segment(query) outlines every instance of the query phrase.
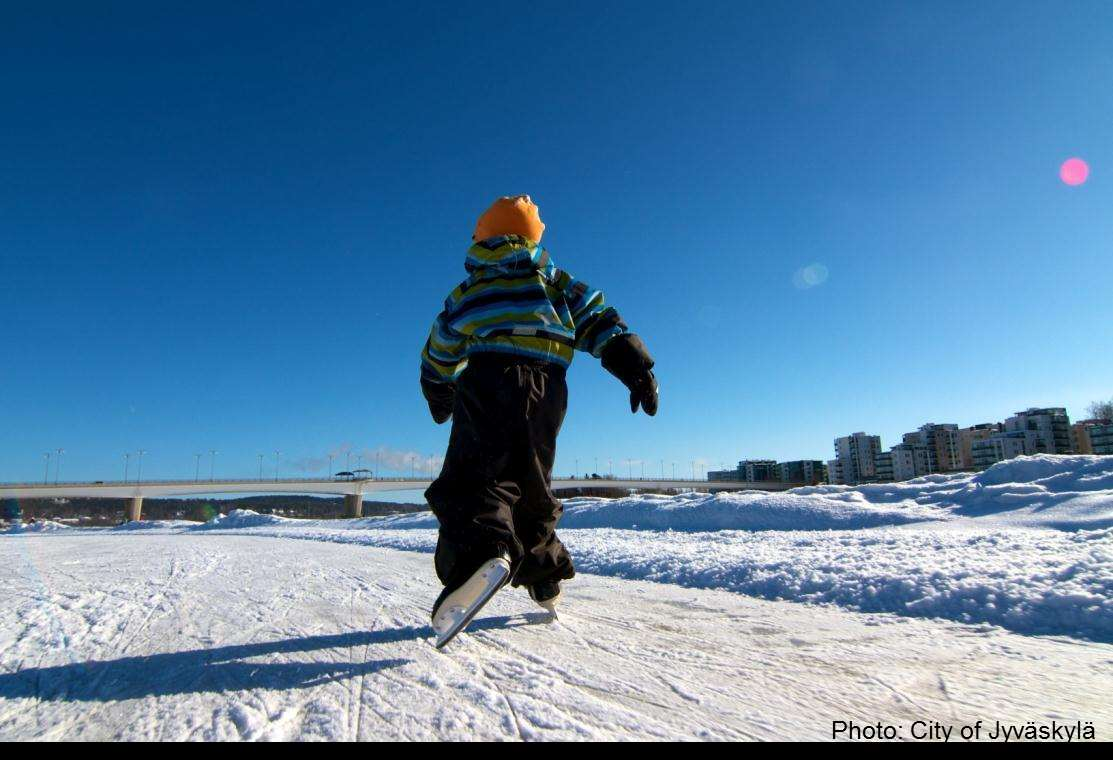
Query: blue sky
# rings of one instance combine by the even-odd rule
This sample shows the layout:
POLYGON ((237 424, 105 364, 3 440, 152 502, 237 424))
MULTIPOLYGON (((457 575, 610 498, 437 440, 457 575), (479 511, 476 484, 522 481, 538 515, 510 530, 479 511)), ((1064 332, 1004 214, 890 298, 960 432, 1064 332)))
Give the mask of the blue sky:
POLYGON ((1112 54, 1113 7, 1106 3, 658 3, 423 4, 386 10, 364 3, 110 4, 6 7, 0 14, 0 269, 0 480, 39 479, 44 451, 65 448, 62 478, 119 478, 125 452, 145 449, 144 476, 191 477, 195 453, 217 448, 216 475, 255 474, 258 453, 280 451, 283 475, 322 468, 324 454, 352 449, 441 455, 449 429, 432 425, 418 388, 418 351, 444 296, 463 276, 462 261, 475 218, 497 194, 529 193, 541 206, 548 246, 558 264, 603 290, 655 353, 663 397, 658 417, 630 416, 622 387, 584 355, 570 371, 571 405, 559 447, 558 472, 644 459, 648 471, 753 457, 830 458, 832 437, 860 429, 881 434, 886 445, 924 422, 991 422, 1029 405, 1064 405, 1077 416, 1089 401, 1113 395, 1113 291, 1112 54), (1076 155, 1093 170, 1082 187, 1061 184, 1057 168, 1076 155))

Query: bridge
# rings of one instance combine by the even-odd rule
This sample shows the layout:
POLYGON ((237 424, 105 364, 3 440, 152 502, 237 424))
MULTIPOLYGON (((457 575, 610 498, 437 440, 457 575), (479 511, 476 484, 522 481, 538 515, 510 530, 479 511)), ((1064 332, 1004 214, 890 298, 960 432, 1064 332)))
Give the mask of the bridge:
MULTIPOLYGON (((343 495, 346 515, 354 519, 362 516, 364 494, 405 490, 425 490, 432 481, 426 478, 372 478, 344 479, 327 478, 323 479, 296 479, 174 480, 68 482, 58 483, 20 483, 0 484, 0 499, 82 497, 127 499, 125 512, 127 521, 141 520, 143 498, 148 497, 183 497, 193 495, 234 494, 290 494, 343 495)), ((553 478, 553 489, 616 489, 737 491, 747 490, 784 491, 804 484, 772 481, 753 483, 721 481, 662 479, 599 479, 553 478)))

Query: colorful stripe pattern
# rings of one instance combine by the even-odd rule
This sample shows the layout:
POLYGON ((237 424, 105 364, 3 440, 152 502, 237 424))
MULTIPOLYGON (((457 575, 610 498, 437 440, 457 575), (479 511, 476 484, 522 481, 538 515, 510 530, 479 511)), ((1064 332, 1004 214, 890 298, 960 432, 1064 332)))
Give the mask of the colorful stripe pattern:
POLYGON ((613 307, 604 306, 604 294, 556 267, 546 250, 533 241, 514 235, 483 240, 470 248, 464 265, 470 277, 453 290, 434 323, 422 353, 422 375, 437 382, 453 382, 466 367, 468 356, 480 352, 500 352, 548 361, 566 367, 571 363, 574 348, 598 357, 608 340, 627 331, 627 327, 613 307))

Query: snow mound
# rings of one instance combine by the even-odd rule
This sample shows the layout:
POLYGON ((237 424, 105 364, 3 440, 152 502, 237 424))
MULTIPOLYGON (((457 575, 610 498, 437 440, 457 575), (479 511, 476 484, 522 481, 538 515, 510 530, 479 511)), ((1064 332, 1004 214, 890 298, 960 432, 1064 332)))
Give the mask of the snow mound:
MULTIPOLYGON (((764 531, 806 531, 853 530, 920 523, 927 524, 975 519, 980 523, 1073 530, 1095 530, 1113 527, 1113 456, 1037 455, 999 463, 981 473, 936 474, 905 482, 848 486, 829 485, 805 487, 777 493, 750 490, 715 494, 689 493, 671 496, 639 495, 616 499, 580 497, 565 500, 561 529, 600 528, 701 532, 727 530, 764 531)), ((387 529, 425 529, 438 527, 435 518, 428 512, 373 519, 369 526, 387 529)))
POLYGON ((54 521, 46 520, 39 520, 35 522, 21 525, 17 524, 11 526, 4 532, 8 534, 33 534, 50 533, 75 530, 69 526, 54 521))
POLYGON ((152 531, 197 528, 204 524, 195 521, 179 520, 174 519, 170 520, 145 520, 129 522, 114 526, 110 530, 114 532, 152 531))
POLYGON ((641 495, 618 499, 575 498, 565 501, 565 511, 561 523, 561 528, 615 528, 692 531, 744 530, 751 531, 792 530, 849 530, 943 519, 913 502, 903 502, 895 506, 831 499, 821 495, 798 495, 793 492, 772 494, 756 492, 714 494, 687 493, 676 496, 641 495))
POLYGON ((817 486, 794 489, 791 494, 857 503, 917 505, 944 519, 979 518, 1026 527, 1044 527, 1067 530, 1113 528, 1113 457, 1088 455, 1069 456, 1045 454, 1018 458, 996 464, 981 473, 935 474, 899 483, 869 484, 857 486, 817 486))
POLYGON ((202 530, 210 530, 217 529, 226 530, 291 525, 297 525, 300 521, 283 517, 263 514, 247 509, 236 509, 226 514, 221 514, 202 524, 188 523, 193 529, 202 530))

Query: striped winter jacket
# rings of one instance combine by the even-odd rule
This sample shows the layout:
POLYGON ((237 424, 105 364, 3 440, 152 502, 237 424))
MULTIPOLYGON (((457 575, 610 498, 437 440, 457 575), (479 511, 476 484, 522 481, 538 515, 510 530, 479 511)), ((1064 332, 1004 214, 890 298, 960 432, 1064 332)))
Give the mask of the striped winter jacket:
POLYGON ((450 293, 422 351, 422 376, 436 382, 454 382, 466 366, 468 356, 481 352, 500 352, 548 361, 567 368, 576 348, 598 357, 608 340, 628 330, 614 308, 604 306, 604 295, 556 267, 541 244, 513 235, 479 241, 469 249, 465 267, 470 276, 450 293))

